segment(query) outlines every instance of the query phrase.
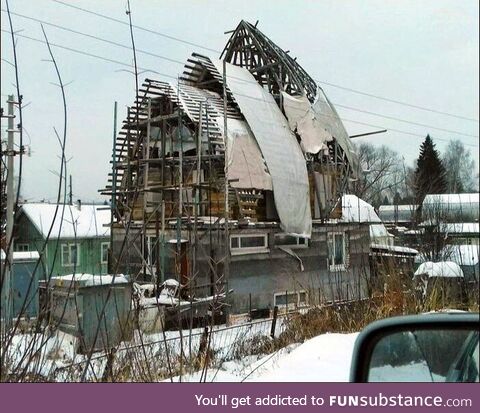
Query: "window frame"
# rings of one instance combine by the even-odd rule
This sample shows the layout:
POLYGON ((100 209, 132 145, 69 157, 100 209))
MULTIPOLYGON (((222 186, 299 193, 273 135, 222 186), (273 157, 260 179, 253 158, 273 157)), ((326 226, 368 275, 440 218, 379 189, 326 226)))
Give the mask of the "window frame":
POLYGON ((309 248, 308 238, 301 237, 284 233, 275 233, 274 236, 274 242, 276 247, 281 247, 295 249, 309 248), (289 237, 296 240, 296 244, 287 244, 279 243, 278 244, 277 239, 281 237, 289 237), (303 240, 304 244, 300 243, 300 240, 303 240))
POLYGON ((332 237, 328 241, 328 255, 329 269, 331 272, 340 271, 346 271, 348 263, 347 256, 347 231, 337 231, 328 233, 328 238, 332 237), (343 239, 342 248, 343 252, 342 256, 343 258, 343 262, 339 264, 335 264, 336 246, 335 237, 341 235, 342 235, 343 239), (330 251, 330 245, 333 248, 330 251))
POLYGON ((15 244, 15 252, 30 252, 30 244, 28 243, 19 243, 15 244), (25 248, 26 246, 26 250, 25 248))
POLYGON ((110 247, 110 242, 104 241, 106 242, 101 242, 100 247, 100 263, 103 264, 108 264, 108 251, 110 247), (103 260, 104 247, 106 246, 106 260, 103 260))
POLYGON ((80 264, 80 252, 81 250, 80 243, 62 243, 61 246, 61 261, 62 267, 70 267, 79 266, 80 264), (76 246, 76 262, 72 262, 72 247, 76 246), (64 257, 65 257, 64 252, 64 248, 68 248, 68 262, 65 262, 64 257))
POLYGON ((246 234, 230 234, 230 251, 231 255, 243 255, 247 254, 268 253, 269 251, 268 237, 268 233, 250 233, 246 234), (241 247, 241 240, 245 238, 252 238, 254 237, 261 237, 265 240, 263 246, 247 247, 241 247), (238 247, 232 247, 232 242, 234 239, 238 239, 238 247))
POLYGON ((274 306, 276 306, 280 309, 294 310, 308 307, 308 300, 309 302, 308 292, 305 290, 295 290, 291 291, 287 291, 274 293, 274 306), (277 304, 277 297, 285 297, 285 295, 289 296, 296 295, 296 299, 294 303, 289 302, 286 304, 277 304), (300 300, 300 298, 303 293, 306 299, 302 302, 300 300))

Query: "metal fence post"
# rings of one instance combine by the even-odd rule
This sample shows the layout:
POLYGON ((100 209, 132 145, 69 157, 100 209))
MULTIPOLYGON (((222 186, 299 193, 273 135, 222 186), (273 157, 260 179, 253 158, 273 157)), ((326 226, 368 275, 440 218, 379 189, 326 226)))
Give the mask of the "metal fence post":
POLYGON ((274 338, 275 336, 276 323, 278 314, 278 306, 274 306, 272 323, 271 327, 271 331, 270 334, 271 338, 274 338))

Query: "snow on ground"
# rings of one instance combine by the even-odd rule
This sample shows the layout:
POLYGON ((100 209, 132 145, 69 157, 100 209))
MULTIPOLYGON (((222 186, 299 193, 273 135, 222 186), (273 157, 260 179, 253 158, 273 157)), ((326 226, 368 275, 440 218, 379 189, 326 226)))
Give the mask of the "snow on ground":
POLYGON ((349 379, 350 368, 354 344, 359 333, 345 334, 331 333, 321 335, 313 338, 305 342, 297 348, 277 361, 273 363, 270 369, 260 376, 254 381, 283 381, 306 382, 310 381, 347 382, 349 379))
POLYGON ((369 377, 369 381, 374 382, 445 382, 445 377, 431 372, 430 369, 426 363, 411 363, 411 364, 399 366, 394 366, 388 365, 372 368, 369 377))
MULTIPOLYGON (((249 341, 261 337, 265 340, 270 340, 269 336, 270 322, 260 322, 228 328, 224 326, 216 326, 212 335, 211 346, 217 360, 225 360, 220 364, 203 371, 182 375, 181 382, 237 382, 314 381, 343 382, 348 381, 353 348, 358 333, 347 334, 329 333, 320 335, 302 343, 295 343, 270 354, 250 355, 237 359, 236 352, 247 351, 257 341, 249 341), (247 347, 238 346, 239 343, 247 347)), ((29 368, 47 378, 57 381, 79 380, 79 376, 71 375, 72 371, 61 369, 73 363, 81 363, 86 356, 74 353, 77 343, 73 336, 56 331, 52 336, 28 334, 15 336, 9 352, 16 366, 24 364, 22 356, 32 345, 39 348, 37 363, 29 368)), ((141 339, 147 346, 148 357, 162 357, 160 352, 165 346, 164 338, 166 338, 171 356, 179 353, 180 340, 178 340, 180 333, 184 338, 182 350, 187 358, 190 346, 193 356, 197 355, 202 329, 195 329, 190 332, 186 330, 181 332, 173 331, 151 335, 144 335, 141 339)), ((102 377, 106 359, 97 355, 93 356, 92 365, 85 379, 95 381, 102 377)), ((122 363, 122 357, 131 357, 132 353, 124 349, 138 341, 138 336, 129 343, 125 343, 117 350, 118 362, 122 363)), ((280 321, 277 335, 284 329, 280 321)), ((78 371, 82 372, 84 364, 80 364, 78 371)), ((171 380, 177 382, 181 379, 177 376, 171 380)))
MULTIPOLYGON (((259 356, 248 356, 238 360, 223 363, 219 369, 208 370, 205 377, 201 372, 185 375, 180 379, 184 382, 212 381, 221 382, 239 382, 243 381, 254 382, 347 382, 349 378, 350 368, 353 349, 358 333, 345 334, 329 333, 317 336, 301 344, 293 344, 272 354, 259 356)), ((180 381, 179 376, 173 378, 174 383, 180 381)))

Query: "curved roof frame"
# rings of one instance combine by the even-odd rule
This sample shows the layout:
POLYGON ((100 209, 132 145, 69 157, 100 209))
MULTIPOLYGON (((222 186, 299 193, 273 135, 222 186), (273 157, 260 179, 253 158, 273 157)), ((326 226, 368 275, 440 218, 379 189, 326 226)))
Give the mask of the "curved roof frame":
POLYGON ((314 102, 317 92, 317 84, 300 65, 289 54, 274 43, 251 23, 242 20, 233 32, 220 57, 230 63, 247 68, 262 86, 267 86, 269 90, 276 98, 282 90, 293 96, 306 95, 311 103, 314 102))

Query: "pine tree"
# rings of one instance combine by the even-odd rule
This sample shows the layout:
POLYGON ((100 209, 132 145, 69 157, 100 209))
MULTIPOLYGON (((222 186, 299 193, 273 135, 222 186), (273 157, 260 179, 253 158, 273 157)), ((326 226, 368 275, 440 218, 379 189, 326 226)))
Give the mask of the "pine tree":
POLYGON ((420 154, 417 163, 415 173, 415 191, 416 203, 420 206, 427 194, 438 194, 445 193, 447 189, 446 171, 438 152, 435 148, 435 145, 428 134, 425 140, 420 147, 420 154))

